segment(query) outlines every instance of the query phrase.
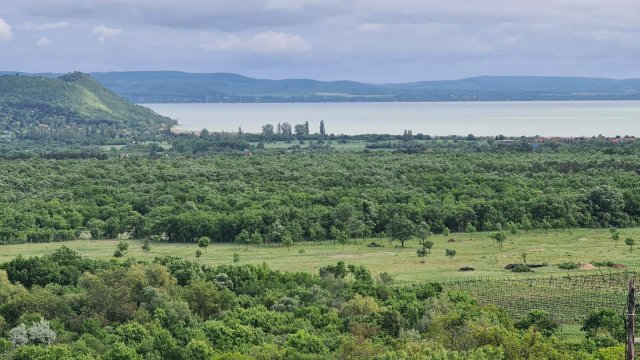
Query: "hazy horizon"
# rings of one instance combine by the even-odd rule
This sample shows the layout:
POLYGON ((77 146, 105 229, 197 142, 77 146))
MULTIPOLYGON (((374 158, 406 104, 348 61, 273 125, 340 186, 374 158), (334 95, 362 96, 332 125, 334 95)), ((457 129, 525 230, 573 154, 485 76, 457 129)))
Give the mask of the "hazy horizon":
POLYGON ((633 0, 562 0, 541 4, 530 0, 506 3, 496 0, 463 0, 455 2, 401 0, 392 2, 380 0, 251 0, 240 2, 228 0, 138 1, 118 0, 25 0, 5 4, 0 15, 0 52, 7 55, 0 60, 0 68, 26 72, 67 72, 75 70, 86 72, 170 70, 201 73, 226 72, 267 79, 308 78, 322 80, 350 80, 374 84, 455 79, 487 75, 570 76, 624 79, 640 77, 637 60, 640 56, 640 3, 633 0))

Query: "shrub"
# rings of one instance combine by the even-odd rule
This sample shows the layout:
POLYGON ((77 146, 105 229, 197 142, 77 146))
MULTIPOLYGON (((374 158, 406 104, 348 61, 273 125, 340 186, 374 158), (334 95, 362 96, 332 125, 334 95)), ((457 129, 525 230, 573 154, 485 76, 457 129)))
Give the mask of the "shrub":
POLYGON ((367 247, 376 247, 374 248, 384 247, 384 245, 378 243, 374 241, 375 242, 372 242, 368 244, 367 243, 367 247))
POLYGON ((575 262, 565 262, 557 265, 559 269, 568 270, 573 270, 578 268, 579 267, 579 263, 575 262))
POLYGON ((529 267, 523 264, 517 264, 510 270, 513 272, 519 273, 534 272, 529 267))
POLYGON ((515 327, 519 329, 524 330, 531 328, 539 331, 545 335, 550 336, 555 333, 558 328, 558 323, 551 318, 546 312, 539 310, 532 310, 527 314, 525 318, 515 323, 515 327))

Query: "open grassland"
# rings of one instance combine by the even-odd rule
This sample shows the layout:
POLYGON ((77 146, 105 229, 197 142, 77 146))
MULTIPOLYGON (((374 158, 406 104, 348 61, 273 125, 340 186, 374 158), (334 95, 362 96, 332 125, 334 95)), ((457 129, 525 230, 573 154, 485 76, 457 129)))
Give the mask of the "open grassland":
MULTIPOLYGON (((419 245, 417 240, 407 241, 403 249, 397 241, 391 244, 385 239, 375 239, 382 247, 370 247, 366 246, 372 239, 342 245, 327 241, 320 243, 298 243, 289 249, 281 246, 263 245, 259 249, 232 244, 212 244, 200 259, 201 263, 211 265, 232 264, 234 252, 240 254, 240 264, 266 264, 273 269, 317 273, 320 267, 342 261, 351 264, 365 265, 374 275, 384 272, 394 275, 399 282, 426 281, 443 281, 458 278, 510 278, 522 276, 506 270, 504 266, 510 263, 521 263, 523 252, 529 264, 549 264, 528 274, 550 276, 609 272, 608 267, 588 271, 559 269, 557 265, 564 262, 581 262, 608 261, 625 265, 626 269, 633 270, 640 266, 640 248, 631 252, 624 242, 627 237, 640 239, 640 228, 620 229, 620 240, 614 243, 607 229, 583 229, 568 231, 532 232, 528 234, 509 235, 501 250, 486 233, 467 234, 435 235, 428 238, 435 243, 433 249, 422 264, 416 254, 419 245), (445 249, 454 249, 458 254, 452 259, 445 256, 445 249), (462 267, 473 267, 475 271, 462 273, 458 270, 462 267)), ((0 246, 0 262, 7 261, 19 255, 28 256, 45 255, 64 245, 76 250, 86 257, 107 259, 112 257, 118 241, 112 240, 79 240, 69 242, 10 245, 0 246)), ((151 259, 156 256, 172 255, 196 260, 195 252, 198 248, 196 244, 153 243, 151 252, 147 255, 141 250, 141 241, 129 240, 130 246, 126 257, 147 258, 151 259)))

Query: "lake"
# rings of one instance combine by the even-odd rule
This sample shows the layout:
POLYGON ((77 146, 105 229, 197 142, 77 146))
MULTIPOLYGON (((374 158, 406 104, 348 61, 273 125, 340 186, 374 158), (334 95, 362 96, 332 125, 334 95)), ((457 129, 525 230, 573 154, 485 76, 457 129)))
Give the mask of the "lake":
POLYGON ((240 126, 246 132, 260 132, 262 125, 287 122, 293 125, 308 121, 312 132, 317 132, 321 119, 325 122, 327 133, 346 134, 383 133, 400 134, 406 129, 412 130, 413 134, 421 133, 432 135, 482 135, 531 136, 535 135, 548 136, 640 135, 640 101, 585 101, 581 102, 466 102, 424 103, 291 103, 266 104, 225 103, 193 104, 143 104, 158 113, 178 120, 180 129, 236 132, 240 126))

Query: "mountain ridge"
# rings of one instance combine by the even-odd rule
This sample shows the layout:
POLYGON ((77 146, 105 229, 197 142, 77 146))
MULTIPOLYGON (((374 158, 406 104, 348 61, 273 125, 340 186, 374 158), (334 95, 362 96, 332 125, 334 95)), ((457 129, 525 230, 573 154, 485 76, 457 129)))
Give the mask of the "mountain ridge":
MULTIPOLYGON (((232 73, 193 73, 178 71, 126 71, 122 72, 96 72, 90 74, 106 87, 130 101, 137 103, 165 103, 252 102, 338 102, 385 101, 525 101, 586 100, 640 100, 640 78, 622 79, 579 77, 517 75, 513 76, 500 76, 486 75, 453 80, 439 80, 378 84, 345 80, 325 81, 301 78, 285 79, 260 79, 232 73)), ((47 77, 56 74, 42 73, 47 77)))

